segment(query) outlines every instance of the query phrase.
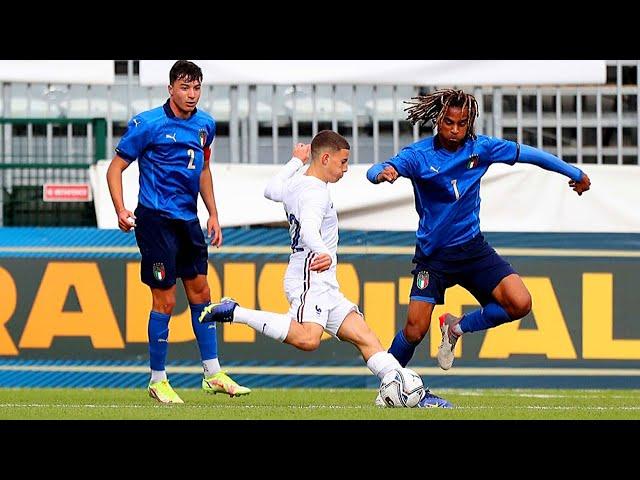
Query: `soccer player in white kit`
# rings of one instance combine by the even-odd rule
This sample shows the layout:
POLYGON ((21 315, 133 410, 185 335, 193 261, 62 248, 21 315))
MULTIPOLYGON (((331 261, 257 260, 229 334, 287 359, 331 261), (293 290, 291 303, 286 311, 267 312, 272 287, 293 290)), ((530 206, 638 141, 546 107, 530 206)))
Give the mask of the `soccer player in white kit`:
POLYGON ((345 298, 339 288, 336 276, 338 235, 337 213, 331 200, 327 184, 339 181, 347 170, 350 150, 349 143, 338 133, 331 131, 321 131, 313 139, 311 145, 297 144, 293 151, 293 157, 267 184, 264 194, 268 199, 283 203, 290 226, 291 246, 292 251, 284 280, 284 288, 290 307, 288 314, 279 314, 242 308, 229 298, 212 305, 201 317, 201 321, 229 321, 246 324, 263 334, 306 351, 318 349, 323 331, 342 340, 351 342, 358 348, 371 371, 381 379, 389 371, 401 367, 395 358, 383 349, 377 337, 365 322, 357 306, 345 298), (309 153, 311 157, 309 168, 302 174, 301 169, 309 160, 309 153))
MULTIPOLYGON (((205 308, 200 317, 201 322, 231 322, 245 324, 265 335, 305 351, 312 351, 318 348, 324 331, 337 338, 355 345, 372 373, 381 380, 388 371, 401 368, 395 357, 384 350, 378 338, 366 323, 356 304, 348 300, 341 292, 336 278, 338 234, 338 219, 327 184, 338 182, 347 171, 350 147, 345 138, 333 131, 326 130, 318 133, 309 145, 300 143, 295 146, 292 159, 268 182, 264 194, 268 199, 283 203, 290 227, 291 247, 292 251, 284 280, 285 292, 291 307, 286 315, 243 308, 233 299, 226 298, 205 308), (301 168, 309 161, 309 153, 312 159, 308 168, 304 173, 301 168)), ((427 397, 439 398, 427 391, 427 397)))

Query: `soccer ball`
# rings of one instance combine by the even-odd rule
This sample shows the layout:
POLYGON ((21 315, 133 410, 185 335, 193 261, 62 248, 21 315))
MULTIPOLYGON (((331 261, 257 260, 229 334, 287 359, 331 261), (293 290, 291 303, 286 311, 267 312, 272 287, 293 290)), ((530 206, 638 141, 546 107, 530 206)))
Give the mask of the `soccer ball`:
POLYGON ((400 368, 387 373, 382 380, 379 391, 381 397, 387 407, 415 407, 425 395, 425 388, 420 376, 411 369, 404 368, 400 368))

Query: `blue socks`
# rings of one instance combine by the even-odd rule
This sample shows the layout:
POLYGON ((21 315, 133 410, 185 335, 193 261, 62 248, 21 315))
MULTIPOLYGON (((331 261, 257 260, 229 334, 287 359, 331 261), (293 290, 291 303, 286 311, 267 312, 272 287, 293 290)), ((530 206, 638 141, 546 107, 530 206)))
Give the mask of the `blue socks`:
POLYGON ((393 340, 388 352, 392 354, 398 361, 402 367, 406 367, 406 366, 411 359, 418 344, 419 343, 413 344, 408 341, 405 336, 403 330, 400 330, 396 335, 393 340))
MULTIPOLYGON (((168 348, 169 322, 172 316, 151 310, 148 326, 148 330, 150 365, 152 371, 164 371, 168 348)), ((209 360, 217 358, 217 341, 215 323, 201 324, 198 319, 203 309, 208 303, 194 305, 190 303, 192 325, 197 340, 202 361, 209 360)))
POLYGON ((493 302, 486 305, 482 308, 474 311, 469 314, 465 314, 459 323, 460 328, 463 333, 471 332, 489 329, 510 321, 512 320, 505 310, 498 304, 493 302))
POLYGON ((164 371, 168 347, 169 323, 170 315, 165 314, 154 311, 151 311, 148 326, 149 351, 150 359, 150 364, 151 370, 158 371, 164 371))
POLYGON ((199 348, 202 361, 213 359, 218 357, 217 350, 217 332, 215 322, 207 323, 200 323, 198 319, 205 306, 209 305, 209 302, 201 304, 190 304, 192 325, 199 348))
MULTIPOLYGON (((463 333, 478 331, 492 328, 512 320, 505 310, 498 303, 492 302, 481 308, 463 316, 459 324, 460 328, 463 333)), ((399 330, 394 338, 388 352, 392 354, 398 361, 402 367, 406 366, 413 356, 416 348, 419 342, 415 344, 410 343, 406 338, 403 330, 399 330)))

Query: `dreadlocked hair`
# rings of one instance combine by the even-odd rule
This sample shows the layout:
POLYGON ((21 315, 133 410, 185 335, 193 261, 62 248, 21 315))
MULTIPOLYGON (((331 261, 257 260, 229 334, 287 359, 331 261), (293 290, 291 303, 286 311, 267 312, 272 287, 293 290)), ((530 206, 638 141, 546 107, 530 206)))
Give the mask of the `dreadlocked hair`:
POLYGON ((413 124, 420 123, 423 125, 431 120, 434 127, 441 121, 449 107, 459 107, 463 110, 466 108, 469 113, 469 118, 467 135, 474 139, 476 138, 474 127, 475 121, 478 115, 478 105, 474 96, 461 90, 447 89, 437 90, 428 94, 412 97, 412 101, 405 101, 405 103, 411 105, 403 110, 408 113, 407 120, 413 124))

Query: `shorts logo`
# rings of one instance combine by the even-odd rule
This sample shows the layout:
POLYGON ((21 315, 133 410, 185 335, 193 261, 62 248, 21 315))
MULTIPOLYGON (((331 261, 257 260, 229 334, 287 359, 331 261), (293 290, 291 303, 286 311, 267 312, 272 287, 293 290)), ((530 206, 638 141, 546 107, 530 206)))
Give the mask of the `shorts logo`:
POLYGON ((316 314, 319 315, 323 312, 322 311, 321 308, 317 305, 315 306, 316 314))
POLYGON ((428 286, 429 282, 429 273, 426 271, 420 271, 417 276, 416 283, 417 287, 422 290, 423 289, 424 289, 428 286))
POLYGON ((153 274, 155 279, 159 281, 160 281, 164 280, 165 276, 165 268, 163 263, 154 263, 153 266, 153 274))

